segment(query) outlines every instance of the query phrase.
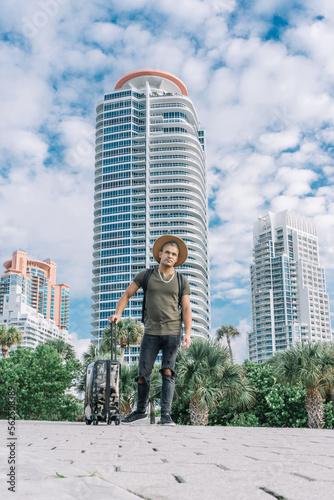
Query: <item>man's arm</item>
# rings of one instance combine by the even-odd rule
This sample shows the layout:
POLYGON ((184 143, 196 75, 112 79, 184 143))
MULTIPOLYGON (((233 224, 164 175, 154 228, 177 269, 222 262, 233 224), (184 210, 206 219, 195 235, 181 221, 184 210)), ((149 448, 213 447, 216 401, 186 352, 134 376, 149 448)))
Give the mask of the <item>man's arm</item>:
POLYGON ((126 307, 130 298, 136 293, 139 288, 136 284, 135 282, 132 282, 120 298, 116 307, 116 309, 115 314, 109 317, 108 319, 109 323, 113 323, 114 322, 117 324, 119 321, 122 313, 126 307))
POLYGON ((190 296, 188 295, 183 295, 181 298, 182 313, 184 325, 185 327, 185 334, 183 337, 182 348, 185 350, 189 348, 191 343, 191 336, 190 338, 191 332, 192 318, 190 302, 190 296))

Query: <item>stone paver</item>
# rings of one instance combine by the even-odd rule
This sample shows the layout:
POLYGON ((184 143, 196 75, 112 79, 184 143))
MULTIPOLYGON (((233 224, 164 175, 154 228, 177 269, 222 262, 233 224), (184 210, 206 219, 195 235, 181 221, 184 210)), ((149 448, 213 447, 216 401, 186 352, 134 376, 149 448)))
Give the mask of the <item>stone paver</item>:
POLYGON ((16 449, 16 490, 15 495, 7 490, 6 475, 9 471, 7 422, 0 420, 1 444, 0 456, 1 476, 1 498, 45 500, 103 499, 128 500, 140 499, 153 500, 213 500, 217 499, 232 500, 297 500, 334 499, 334 431, 328 430, 180 426, 164 428, 158 425, 147 425, 143 422, 133 426, 119 426, 100 424, 96 426, 87 426, 82 423, 16 421, 17 444, 16 449))

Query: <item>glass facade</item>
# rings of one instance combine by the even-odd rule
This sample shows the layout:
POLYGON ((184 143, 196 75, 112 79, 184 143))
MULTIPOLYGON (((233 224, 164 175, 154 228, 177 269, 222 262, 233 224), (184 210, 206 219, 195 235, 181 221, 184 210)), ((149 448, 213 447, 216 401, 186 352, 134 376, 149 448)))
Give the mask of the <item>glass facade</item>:
POLYGON ((304 217, 285 211, 278 214, 269 213, 268 216, 259 219, 254 228, 254 261, 251 267, 252 330, 248 337, 248 356, 251 361, 261 362, 271 357, 275 352, 285 349, 298 342, 305 341, 314 342, 319 340, 332 341, 330 319, 329 302, 324 279, 324 271, 319 262, 318 242, 315 226, 304 217))
MULTIPOLYGON (((180 270, 189 280, 192 292, 191 297, 193 316, 193 335, 208 337, 210 324, 207 212, 207 205, 204 132, 200 128, 195 108, 187 96, 182 83, 167 73, 150 71, 133 73, 133 77, 123 77, 124 82, 120 89, 116 84, 115 91, 107 94, 97 107, 96 137, 93 278, 93 335, 100 337, 103 330, 108 324, 107 319, 115 310, 118 300, 135 275, 142 270, 157 264, 151 255, 154 241, 162 234, 171 233, 179 236, 188 244, 189 258, 180 270)), ((141 319, 142 294, 140 290, 130 301, 123 315, 141 319)))

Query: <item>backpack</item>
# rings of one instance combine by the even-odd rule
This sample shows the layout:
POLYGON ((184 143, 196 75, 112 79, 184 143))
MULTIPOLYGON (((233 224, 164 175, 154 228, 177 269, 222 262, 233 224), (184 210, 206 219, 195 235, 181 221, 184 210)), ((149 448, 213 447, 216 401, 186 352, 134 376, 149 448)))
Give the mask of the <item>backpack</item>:
MULTIPOLYGON (((143 298, 142 309, 142 323, 146 322, 145 321, 146 305, 146 293, 148 282, 154 270, 154 268, 149 268, 151 269, 147 269, 143 279, 142 287, 144 296, 143 298)), ((178 303, 180 311, 181 320, 182 322, 182 311, 181 300, 183 293, 184 285, 184 281, 183 276, 180 272, 179 274, 176 270, 176 273, 178 281, 178 303)))

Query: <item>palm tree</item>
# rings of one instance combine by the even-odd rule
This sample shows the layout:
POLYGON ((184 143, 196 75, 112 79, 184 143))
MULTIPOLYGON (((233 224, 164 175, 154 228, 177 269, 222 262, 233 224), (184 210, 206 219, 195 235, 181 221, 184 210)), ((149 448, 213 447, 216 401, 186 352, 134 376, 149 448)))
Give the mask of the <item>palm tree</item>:
POLYGON ((120 413, 121 419, 126 417, 131 413, 135 403, 137 396, 137 383, 135 382, 135 378, 138 373, 138 363, 131 365, 123 364, 121 368, 121 384, 120 407, 120 413))
POLYGON ((8 329, 6 325, 2 324, 1 326, 0 324, 0 340, 3 357, 4 358, 6 359, 8 355, 8 350, 12 345, 20 343, 23 341, 23 337, 22 332, 21 332, 14 326, 10 326, 8 329))
MULTIPOLYGON (((326 342, 323 347, 326 352, 326 358, 327 356, 326 364, 330 367, 329 369, 334 371, 334 343, 332 342, 326 342)), ((334 415, 334 379, 332 380, 331 380, 328 386, 327 391, 329 394, 331 398, 332 406, 332 411, 334 415)))
POLYGON ((72 359, 76 357, 74 347, 70 344, 61 339, 51 339, 53 340, 48 340, 44 343, 55 348, 60 356, 66 361, 72 358, 72 359))
POLYGON ((310 343, 294 345, 287 350, 278 353, 269 361, 273 366, 274 373, 279 381, 292 385, 301 382, 306 389, 305 406, 308 416, 308 426, 311 428, 322 428, 324 425, 323 396, 329 387, 333 387, 334 377, 333 363, 334 357, 329 348, 327 343, 321 342, 312 344, 310 343))
POLYGON ((226 338, 228 345, 231 360, 233 363, 233 357, 231 345, 231 341, 230 339, 239 335, 240 335, 240 333, 237 328, 236 328, 232 325, 222 325, 217 329, 216 333, 216 337, 218 341, 226 337, 226 338))
MULTIPOLYGON (((123 320, 119 320, 116 331, 116 342, 120 344, 121 350, 120 363, 124 362, 124 353, 126 348, 131 344, 140 344, 143 334, 143 328, 141 324, 132 318, 127 318, 123 320)), ((103 330, 103 335, 101 344, 101 348, 106 351, 106 350, 111 348, 110 344, 111 340, 111 330, 112 326, 110 325, 103 330)))
POLYGON ((243 376, 240 366, 231 364, 229 353, 227 348, 222 346, 216 341, 210 341, 194 340, 187 352, 179 351, 176 364, 176 369, 178 376, 176 383, 176 395, 182 400, 189 399, 190 420, 192 425, 207 425, 210 408, 214 407, 218 400, 224 398, 232 402, 239 400, 242 407, 246 408, 252 403, 253 398, 252 390, 243 376))
POLYGON ((150 424, 155 424, 155 406, 157 402, 160 402, 161 398, 161 392, 162 384, 160 372, 160 367, 158 363, 155 363, 153 369, 151 376, 151 380, 149 400, 150 408, 150 424))

